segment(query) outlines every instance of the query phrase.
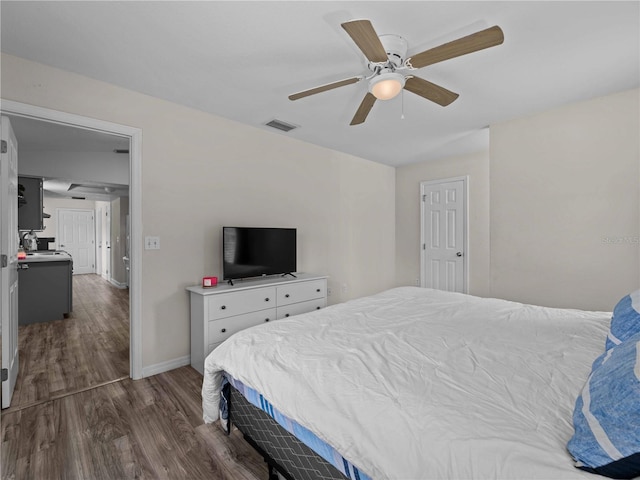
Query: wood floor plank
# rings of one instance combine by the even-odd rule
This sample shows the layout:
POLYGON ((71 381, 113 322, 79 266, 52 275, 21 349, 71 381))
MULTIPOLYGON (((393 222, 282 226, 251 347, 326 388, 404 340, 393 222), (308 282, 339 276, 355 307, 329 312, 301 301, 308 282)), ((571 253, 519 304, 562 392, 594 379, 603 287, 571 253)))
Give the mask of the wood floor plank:
POLYGON ((90 274, 73 276, 73 312, 65 319, 19 326, 19 356, 20 368, 12 401, 11 408, 17 408, 87 387, 100 384, 129 374, 129 290, 117 288, 99 276, 90 274))
POLYGON ((200 388, 203 378, 189 366, 137 381, 128 378, 11 413, 2 415, 2 479, 97 479, 178 479, 262 480, 267 478, 267 468, 263 460, 245 441, 237 429, 228 437, 218 425, 205 425, 202 420, 200 388))
POLYGON ((0 430, 0 479, 70 480, 159 479, 178 480, 185 479, 255 480, 267 478, 267 467, 263 460, 245 441, 236 429, 229 437, 216 425, 203 424, 201 398, 202 376, 189 366, 137 381, 128 378, 129 358, 129 302, 127 292, 117 289, 95 275, 74 276, 74 313, 67 319, 21 327, 19 333, 21 370, 11 408, 2 411, 0 430))

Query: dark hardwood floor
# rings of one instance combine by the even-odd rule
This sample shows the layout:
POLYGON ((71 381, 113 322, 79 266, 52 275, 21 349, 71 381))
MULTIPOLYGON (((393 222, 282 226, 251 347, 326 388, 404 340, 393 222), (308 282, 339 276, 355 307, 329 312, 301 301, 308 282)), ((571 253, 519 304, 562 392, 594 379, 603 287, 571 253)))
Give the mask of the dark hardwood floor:
POLYGON ((261 457, 244 441, 237 429, 228 438, 217 424, 203 425, 201 402, 202 375, 188 366, 138 381, 125 379, 2 415, 2 479, 96 479, 115 480, 119 479, 224 480, 255 480, 267 478, 267 468, 261 457))
POLYGON ((78 275, 73 278, 74 299, 73 312, 67 319, 19 327, 20 370, 11 407, 1 412, 0 478, 21 480, 92 479, 249 480, 267 479, 267 468, 261 457, 245 442, 238 430, 228 437, 217 425, 205 425, 202 420, 201 394, 202 376, 189 366, 137 381, 129 380, 129 291, 116 288, 97 275, 78 275))
POLYGON ((89 274, 73 276, 73 310, 67 319, 19 326, 19 373, 10 408, 8 412, 107 382, 129 376, 129 295, 127 289, 118 289, 98 275, 89 274))

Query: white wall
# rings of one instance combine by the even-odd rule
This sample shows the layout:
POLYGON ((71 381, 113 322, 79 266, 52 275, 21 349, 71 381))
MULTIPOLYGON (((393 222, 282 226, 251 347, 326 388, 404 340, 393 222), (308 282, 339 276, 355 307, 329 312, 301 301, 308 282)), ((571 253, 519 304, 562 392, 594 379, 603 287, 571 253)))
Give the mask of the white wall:
POLYGON ((496 296, 531 303, 552 306, 610 310, 621 297, 640 286, 640 125, 639 90, 628 91, 559 108, 536 115, 491 126, 491 293, 496 296))
POLYGON ((161 250, 143 251, 142 303, 143 367, 189 355, 189 303, 185 287, 199 283, 203 275, 221 275, 221 229, 222 225, 295 226, 299 233, 299 270, 330 275, 331 303, 382 290, 394 285, 395 255, 395 173, 393 168, 298 141, 281 134, 247 126, 81 76, 3 54, 1 60, 2 98, 131 126, 142 128, 142 206, 143 235, 160 236, 161 250))
POLYGON ((420 182, 434 180, 469 175, 469 209, 468 213, 469 233, 469 293, 480 296, 489 295, 489 152, 485 152, 446 158, 436 161, 425 162, 398 167, 396 173, 396 280, 399 285, 415 285, 420 276, 420 182))

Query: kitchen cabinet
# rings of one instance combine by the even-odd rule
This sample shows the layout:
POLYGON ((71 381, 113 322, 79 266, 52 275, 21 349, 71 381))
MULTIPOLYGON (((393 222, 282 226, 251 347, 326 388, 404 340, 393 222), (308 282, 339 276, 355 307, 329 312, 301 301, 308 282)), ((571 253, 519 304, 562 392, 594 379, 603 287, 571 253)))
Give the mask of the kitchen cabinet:
POLYGON ((38 177, 18 176, 18 184, 25 188, 19 190, 22 195, 18 202, 18 230, 27 231, 31 230, 40 231, 44 230, 43 217, 43 178, 38 177))
POLYGON ((19 325, 25 325, 62 319, 72 311, 72 272, 73 266, 71 256, 65 252, 50 251, 29 253, 26 259, 19 260, 18 281, 18 309, 19 325))

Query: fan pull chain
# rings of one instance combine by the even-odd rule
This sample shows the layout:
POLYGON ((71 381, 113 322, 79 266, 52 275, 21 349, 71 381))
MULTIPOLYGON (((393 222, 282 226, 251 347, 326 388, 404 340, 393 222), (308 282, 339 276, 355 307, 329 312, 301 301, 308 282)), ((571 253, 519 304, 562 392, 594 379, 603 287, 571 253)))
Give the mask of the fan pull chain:
POLYGON ((401 119, 403 120, 405 119, 404 112, 404 89, 402 89, 401 94, 401 119))

